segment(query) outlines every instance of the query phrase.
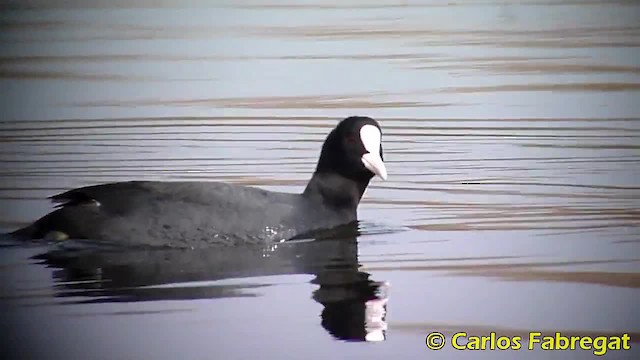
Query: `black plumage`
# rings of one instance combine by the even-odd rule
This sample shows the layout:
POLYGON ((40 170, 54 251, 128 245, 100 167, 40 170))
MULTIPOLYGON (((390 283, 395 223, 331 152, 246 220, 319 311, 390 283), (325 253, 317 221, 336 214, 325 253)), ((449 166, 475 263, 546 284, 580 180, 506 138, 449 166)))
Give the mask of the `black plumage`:
POLYGON ((316 169, 304 191, 299 194, 276 192, 253 187, 217 182, 159 182, 141 181, 121 182, 78 188, 50 197, 57 205, 57 209, 28 226, 11 233, 17 237, 27 239, 40 239, 53 232, 77 239, 88 239, 125 245, 145 245, 192 248, 215 244, 232 245, 286 240, 309 232, 331 228, 356 221, 358 205, 372 177, 376 175, 386 179, 386 170, 383 164, 380 125, 369 117, 354 116, 344 119, 333 129, 324 142, 316 169))

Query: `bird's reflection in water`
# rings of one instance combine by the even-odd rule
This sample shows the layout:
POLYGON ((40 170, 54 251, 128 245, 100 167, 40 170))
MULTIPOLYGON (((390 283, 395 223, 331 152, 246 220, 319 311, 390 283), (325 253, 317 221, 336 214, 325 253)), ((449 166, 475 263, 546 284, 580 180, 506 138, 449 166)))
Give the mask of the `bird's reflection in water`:
POLYGON ((256 295, 247 294, 246 290, 269 285, 259 284, 218 284, 216 280, 245 278, 270 275, 303 274, 315 275, 311 283, 320 286, 312 293, 312 298, 323 306, 321 325, 335 338, 347 341, 383 341, 386 335, 386 321, 387 283, 372 281, 368 273, 360 271, 358 261, 357 224, 352 224, 332 231, 313 235, 313 239, 296 240, 265 247, 249 247, 194 249, 128 249, 109 248, 102 246, 98 249, 93 243, 80 241, 64 241, 48 252, 35 257, 54 269, 57 296, 74 298, 76 304, 81 296, 83 303, 148 301, 238 297, 256 295))

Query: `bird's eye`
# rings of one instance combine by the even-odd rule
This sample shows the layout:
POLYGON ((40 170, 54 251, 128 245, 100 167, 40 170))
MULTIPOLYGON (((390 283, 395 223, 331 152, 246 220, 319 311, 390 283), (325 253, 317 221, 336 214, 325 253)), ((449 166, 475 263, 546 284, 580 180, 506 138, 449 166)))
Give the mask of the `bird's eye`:
POLYGON ((349 143, 354 144, 356 141, 356 139, 353 133, 349 133, 346 137, 346 141, 349 143))

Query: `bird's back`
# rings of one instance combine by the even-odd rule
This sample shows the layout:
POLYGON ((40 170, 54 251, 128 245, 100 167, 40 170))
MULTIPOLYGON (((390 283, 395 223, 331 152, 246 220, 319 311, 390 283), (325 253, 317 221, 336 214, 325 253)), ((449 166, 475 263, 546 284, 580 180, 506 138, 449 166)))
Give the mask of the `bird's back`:
POLYGON ((240 242, 261 242, 294 236, 298 226, 297 214, 302 203, 301 195, 273 192, 257 188, 217 182, 137 182, 115 183, 79 188, 51 197, 53 201, 59 203, 58 209, 35 223, 41 232, 58 231, 72 238, 84 238, 140 245, 158 245, 176 247, 197 247, 214 243, 235 245, 240 242))

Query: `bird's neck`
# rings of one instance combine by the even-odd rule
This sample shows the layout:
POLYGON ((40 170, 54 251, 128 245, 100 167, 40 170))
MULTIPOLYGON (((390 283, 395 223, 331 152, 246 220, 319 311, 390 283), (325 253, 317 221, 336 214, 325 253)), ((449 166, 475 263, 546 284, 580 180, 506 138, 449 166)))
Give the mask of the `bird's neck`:
POLYGON ((325 205, 334 208, 356 211, 360 201, 369 183, 369 179, 358 181, 352 180, 335 173, 322 172, 316 171, 313 175, 303 193, 304 196, 313 200, 320 201, 325 205))

